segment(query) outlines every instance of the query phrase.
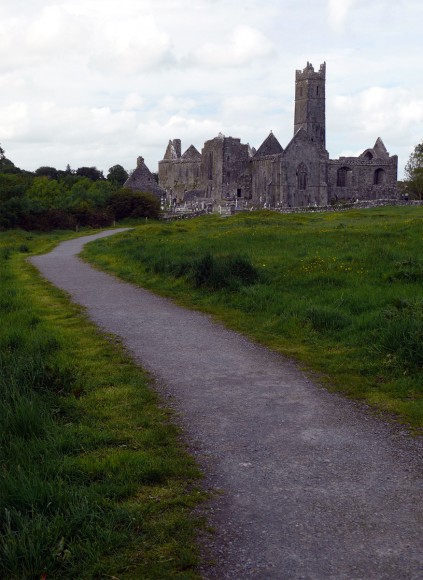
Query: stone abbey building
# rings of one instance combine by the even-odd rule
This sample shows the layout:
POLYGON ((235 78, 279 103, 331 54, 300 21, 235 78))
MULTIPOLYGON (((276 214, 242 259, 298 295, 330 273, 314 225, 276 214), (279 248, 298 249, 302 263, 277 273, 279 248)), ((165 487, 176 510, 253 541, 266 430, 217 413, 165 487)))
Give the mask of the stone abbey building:
POLYGON ((294 135, 284 150, 272 131, 257 150, 241 142, 239 138, 227 137, 221 134, 205 143, 200 153, 192 144, 183 154, 179 138, 169 141, 163 160, 159 161, 158 183, 146 166, 142 157, 138 158, 138 165, 124 186, 135 190, 148 191, 178 201, 207 200, 219 203, 229 200, 237 199, 259 207, 282 207, 325 206, 335 201, 391 198, 397 196, 397 156, 390 156, 380 138, 359 156, 331 159, 326 149, 325 96, 326 64, 321 65, 319 71, 315 71, 312 64, 308 63, 304 70, 296 70, 294 135))

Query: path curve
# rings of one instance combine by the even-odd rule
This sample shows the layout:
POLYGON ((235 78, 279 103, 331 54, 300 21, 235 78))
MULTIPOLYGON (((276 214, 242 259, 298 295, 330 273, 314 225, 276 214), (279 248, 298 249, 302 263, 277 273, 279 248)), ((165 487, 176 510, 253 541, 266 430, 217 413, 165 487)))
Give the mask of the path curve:
POLYGON ((74 301, 86 307, 89 317, 106 332, 120 336, 137 361, 153 373, 179 413, 189 440, 207 464, 210 483, 224 492, 212 501, 208 515, 216 530, 212 548, 217 567, 203 568, 205 578, 312 579, 422 579, 423 573, 422 444, 368 413, 360 406, 326 391, 314 383, 291 362, 212 322, 209 317, 177 306, 167 300, 94 269, 76 257, 86 242, 123 231, 114 230, 62 243, 49 254, 32 258, 32 262, 48 280, 69 293, 74 301))

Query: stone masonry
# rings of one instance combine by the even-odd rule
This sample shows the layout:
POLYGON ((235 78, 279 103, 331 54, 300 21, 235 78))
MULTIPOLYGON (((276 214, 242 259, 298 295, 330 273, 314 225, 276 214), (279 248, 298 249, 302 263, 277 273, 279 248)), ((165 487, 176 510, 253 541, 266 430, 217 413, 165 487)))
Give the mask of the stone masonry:
POLYGON ((169 141, 164 157, 159 163, 158 184, 141 159, 125 186, 136 190, 149 191, 171 201, 185 201, 200 200, 219 203, 236 200, 260 207, 288 207, 324 206, 334 202, 397 197, 397 156, 390 156, 382 140, 378 138, 372 148, 367 148, 359 157, 343 157, 331 160, 326 147, 325 98, 326 64, 320 65, 319 71, 315 71, 310 62, 304 69, 295 71, 295 99, 294 136, 284 150, 272 132, 267 137, 257 151, 237 138, 227 137, 221 134, 205 143, 200 153, 192 144, 183 154, 180 139, 174 139, 169 141))

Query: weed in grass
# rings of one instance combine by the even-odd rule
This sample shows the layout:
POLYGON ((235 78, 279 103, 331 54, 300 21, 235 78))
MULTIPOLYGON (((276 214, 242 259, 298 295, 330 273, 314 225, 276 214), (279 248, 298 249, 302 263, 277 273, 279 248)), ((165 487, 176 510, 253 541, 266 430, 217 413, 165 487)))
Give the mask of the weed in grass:
POLYGON ((210 253, 208 253, 193 264, 192 275, 196 287, 200 288, 204 287, 212 290, 227 289, 234 290, 242 286, 247 286, 253 284, 259 280, 259 273, 257 269, 248 258, 238 255, 231 255, 215 256, 210 253))

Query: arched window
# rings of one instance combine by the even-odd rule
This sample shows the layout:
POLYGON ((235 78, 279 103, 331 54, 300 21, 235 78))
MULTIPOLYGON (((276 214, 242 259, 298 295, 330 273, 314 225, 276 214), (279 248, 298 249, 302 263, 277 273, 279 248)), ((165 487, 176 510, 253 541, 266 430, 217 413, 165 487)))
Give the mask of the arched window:
POLYGON ((371 161, 373 158, 373 154, 369 151, 367 151, 365 155, 364 154, 364 158, 367 160, 365 161, 371 161))
POLYGON ((307 188, 307 168, 304 163, 302 163, 298 166, 297 173, 297 186, 299 190, 306 190, 307 188))
POLYGON ((386 175, 384 170, 380 168, 376 170, 374 174, 374 185, 381 185, 385 183, 385 179, 386 175))
POLYGON ((351 184, 352 178, 351 180, 352 173, 351 169, 347 167, 341 167, 337 172, 337 186, 340 187, 345 187, 351 185, 351 184))

